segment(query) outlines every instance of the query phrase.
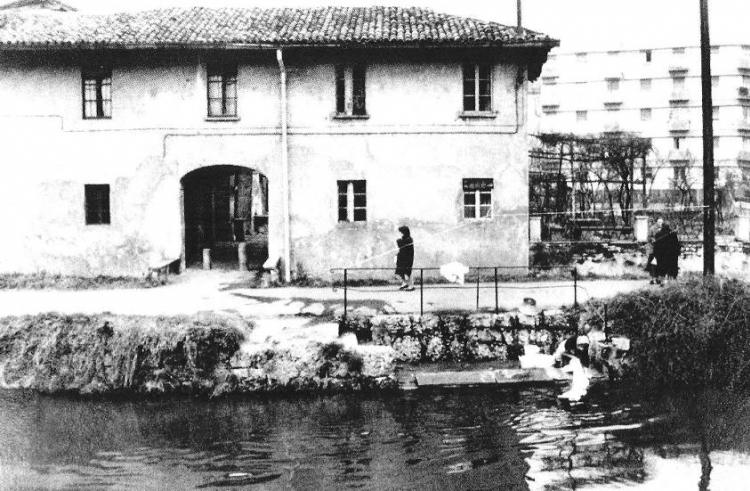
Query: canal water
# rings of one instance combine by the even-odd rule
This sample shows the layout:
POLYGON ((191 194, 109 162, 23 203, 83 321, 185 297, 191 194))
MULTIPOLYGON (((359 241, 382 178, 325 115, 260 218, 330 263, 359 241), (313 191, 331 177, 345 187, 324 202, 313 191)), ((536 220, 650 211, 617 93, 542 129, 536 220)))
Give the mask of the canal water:
POLYGON ((187 490, 191 489, 310 490, 571 490, 575 489, 700 490, 702 462, 711 464, 709 487, 714 490, 750 490, 750 404, 717 397, 709 413, 677 399, 651 398, 646 402, 632 397, 632 391, 598 391, 587 403, 572 407, 560 407, 553 388, 529 388, 521 390, 475 389, 416 391, 383 395, 349 394, 323 397, 247 398, 212 401, 185 399, 149 400, 92 400, 46 396, 22 391, 0 391, 0 490, 187 490))

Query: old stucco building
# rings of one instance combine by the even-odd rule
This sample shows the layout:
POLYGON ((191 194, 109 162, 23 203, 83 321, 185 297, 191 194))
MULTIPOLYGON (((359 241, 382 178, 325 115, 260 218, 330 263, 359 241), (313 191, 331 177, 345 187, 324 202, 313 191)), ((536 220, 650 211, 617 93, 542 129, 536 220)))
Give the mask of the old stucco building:
POLYGON ((456 259, 470 265, 528 265, 526 90, 557 41, 535 32, 418 9, 373 7, 305 9, 172 9, 113 15, 15 10, 0 13, 0 117, 4 178, 0 182, 4 244, 0 272, 50 272, 80 275, 143 275, 153 258, 170 258, 188 266, 208 247, 220 259, 222 250, 236 254, 237 243, 248 242, 252 255, 278 257, 287 277, 299 274, 326 277, 330 268, 348 266, 391 267, 397 226, 408 223, 416 240, 417 265, 434 266, 456 259))

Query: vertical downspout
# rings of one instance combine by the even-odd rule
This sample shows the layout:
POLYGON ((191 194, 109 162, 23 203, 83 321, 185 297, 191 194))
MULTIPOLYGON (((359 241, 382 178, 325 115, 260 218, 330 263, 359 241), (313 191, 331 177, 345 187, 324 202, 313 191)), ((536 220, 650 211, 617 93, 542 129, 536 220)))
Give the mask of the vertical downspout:
POLYGON ((288 284, 291 280, 291 255, 290 222, 290 194, 288 146, 288 111, 287 88, 287 75, 284 63, 282 49, 277 49, 276 54, 280 72, 281 94, 280 108, 281 136, 281 160, 282 194, 283 234, 284 238, 283 251, 284 281, 288 284))

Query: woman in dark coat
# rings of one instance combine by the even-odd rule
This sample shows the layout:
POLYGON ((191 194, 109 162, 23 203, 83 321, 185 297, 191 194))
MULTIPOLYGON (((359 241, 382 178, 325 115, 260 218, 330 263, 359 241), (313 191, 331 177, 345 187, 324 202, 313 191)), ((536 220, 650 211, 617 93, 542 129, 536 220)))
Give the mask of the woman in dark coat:
POLYGON ((660 282, 660 277, 665 276, 671 279, 676 279, 678 272, 678 264, 681 248, 677 233, 671 230, 668 224, 664 223, 661 229, 654 237, 654 256, 657 262, 657 282, 660 282))
POLYGON ((403 281, 399 289, 410 291, 414 290, 412 276, 412 270, 414 255, 414 247, 408 226, 402 226, 397 229, 403 236, 397 240, 398 252, 396 256, 396 267, 395 274, 403 281))

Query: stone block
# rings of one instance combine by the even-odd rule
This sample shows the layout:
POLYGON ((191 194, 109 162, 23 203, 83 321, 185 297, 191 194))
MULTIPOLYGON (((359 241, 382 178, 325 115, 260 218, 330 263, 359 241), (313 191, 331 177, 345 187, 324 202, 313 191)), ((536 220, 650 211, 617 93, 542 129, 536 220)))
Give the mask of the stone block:
POLYGON ((479 385, 492 384, 496 383, 494 371, 486 371, 454 372, 427 372, 416 374, 417 385, 421 387, 434 386, 448 386, 479 385))

